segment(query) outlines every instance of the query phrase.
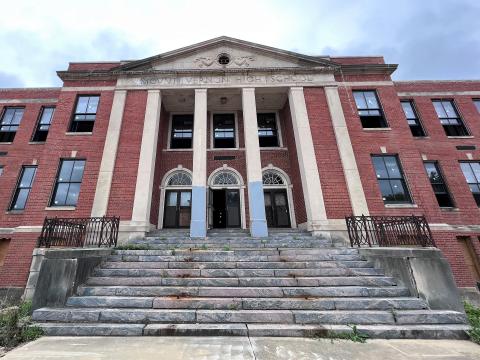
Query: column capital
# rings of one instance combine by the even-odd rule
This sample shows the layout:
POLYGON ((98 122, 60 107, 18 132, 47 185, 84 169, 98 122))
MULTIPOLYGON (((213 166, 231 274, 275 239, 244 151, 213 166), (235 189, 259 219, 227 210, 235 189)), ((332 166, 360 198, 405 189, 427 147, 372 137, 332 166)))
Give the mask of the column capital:
POLYGON ((150 94, 158 94, 156 93, 160 94, 161 92, 161 90, 157 89, 151 89, 147 90, 147 93, 150 94))
POLYGON ((255 92, 255 89, 257 88, 253 87, 242 87, 242 89, 241 87, 242 91, 246 92, 248 91, 255 92))
POLYGON ((302 91, 302 93, 304 88, 300 86, 292 86, 294 87, 290 87, 289 90, 292 91, 301 91, 302 91))
POLYGON ((206 88, 199 88, 197 89, 196 87, 195 92, 196 93, 206 93, 208 89, 206 88))

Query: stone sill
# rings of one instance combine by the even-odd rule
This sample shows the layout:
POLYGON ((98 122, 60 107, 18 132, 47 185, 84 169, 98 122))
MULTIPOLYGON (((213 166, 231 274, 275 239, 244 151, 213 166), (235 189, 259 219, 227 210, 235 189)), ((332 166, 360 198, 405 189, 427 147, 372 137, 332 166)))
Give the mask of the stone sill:
POLYGON ((191 148, 189 149, 162 149, 162 151, 171 152, 191 152, 194 150, 191 148))
POLYGON ((383 205, 387 208, 418 208, 418 205, 414 204, 385 204, 383 205))
POLYGON ((0 145, 8 145, 13 144, 13 142, 0 142, 0 145))
POLYGON ((241 148, 237 147, 235 148, 208 148, 207 151, 238 151, 242 150, 243 152, 244 148, 241 148))
POLYGON ((260 147, 260 151, 278 151, 280 150, 285 151, 288 149, 285 147, 260 147))
POLYGON ((71 211, 76 210, 76 207, 74 206, 48 206, 50 207, 46 207, 45 210, 50 211, 71 211))
POLYGON ((80 136, 84 135, 86 136, 90 136, 94 133, 92 132, 66 132, 65 135, 70 136, 80 136))
POLYGON ((470 136, 472 135, 468 136, 447 136, 448 139, 470 139, 474 138, 474 136, 470 136))
POLYGON ((460 211, 459 208, 453 207, 441 207, 440 210, 446 212, 456 212, 460 211))
POLYGON ((24 213, 24 210, 9 210, 5 212, 6 214, 11 215, 20 215, 24 213))
POLYGON ((363 128, 364 131, 390 131, 393 129, 389 127, 384 127, 382 128, 363 128))
POLYGON ((29 142, 28 143, 28 144, 33 145, 43 145, 47 142, 43 141, 45 142, 35 142, 31 141, 29 142))

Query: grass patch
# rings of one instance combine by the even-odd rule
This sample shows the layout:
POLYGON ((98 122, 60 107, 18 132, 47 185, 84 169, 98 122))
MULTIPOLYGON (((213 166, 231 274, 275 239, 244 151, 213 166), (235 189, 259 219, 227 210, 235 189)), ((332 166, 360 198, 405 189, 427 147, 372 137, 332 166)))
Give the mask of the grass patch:
POLYGON ((123 245, 120 245, 115 248, 117 250, 149 250, 151 249, 149 245, 143 244, 127 244, 123 245))
POLYGON ((469 325, 470 325, 472 329, 468 331, 468 334, 473 342, 480 344, 480 307, 477 307, 467 302, 464 302, 465 311, 468 319, 469 325))
POLYGON ((350 332, 342 332, 338 333, 328 330, 319 332, 314 334, 313 338, 318 338, 331 339, 332 341, 336 339, 343 340, 348 340, 354 342, 361 343, 365 343, 369 337, 368 335, 359 331, 356 325, 347 325, 353 330, 350 332))
POLYGON ((208 249, 206 245, 207 244, 203 244, 201 247, 202 250, 207 250, 208 249))
POLYGON ((36 326, 32 326, 31 313, 32 315, 32 305, 30 301, 25 301, 16 306, 14 306, 9 308, 3 309, 0 315, 0 346, 8 348, 12 348, 22 343, 34 340, 38 338, 44 334, 43 330, 36 326))
POLYGON ((223 248, 224 251, 230 251, 230 246, 229 245, 225 245, 223 248))

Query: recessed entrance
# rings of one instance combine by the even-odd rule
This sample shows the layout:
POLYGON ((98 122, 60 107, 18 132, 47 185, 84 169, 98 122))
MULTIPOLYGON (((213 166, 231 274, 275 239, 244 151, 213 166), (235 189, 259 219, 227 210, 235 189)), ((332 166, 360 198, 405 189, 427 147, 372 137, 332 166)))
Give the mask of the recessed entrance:
POLYGON ((238 190, 226 189, 216 189, 211 191, 210 189, 212 209, 212 224, 213 228, 238 228, 241 226, 240 215, 240 195, 238 190))
POLYGON ((187 228, 190 226, 191 214, 191 190, 167 190, 165 195, 165 199, 164 222, 163 224, 165 228, 187 228))
POLYGON ((264 191, 264 197, 266 218, 268 227, 290 227, 290 218, 288 201, 287 192, 285 189, 268 189, 264 191))

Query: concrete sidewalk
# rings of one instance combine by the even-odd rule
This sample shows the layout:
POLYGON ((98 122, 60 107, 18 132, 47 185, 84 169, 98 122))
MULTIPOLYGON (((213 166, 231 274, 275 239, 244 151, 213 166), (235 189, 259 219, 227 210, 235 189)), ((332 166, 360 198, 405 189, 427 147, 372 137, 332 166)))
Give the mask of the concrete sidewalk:
POLYGON ((362 359, 375 360, 408 360, 424 359, 461 360, 480 360, 480 346, 467 341, 433 340, 371 340, 364 344, 338 340, 293 338, 259 338, 237 337, 45 337, 14 350, 7 354, 3 359, 10 360, 47 360, 51 359, 88 360, 112 359, 119 360, 132 359, 136 360, 157 359, 165 360, 178 359, 260 360, 292 359, 297 360, 309 359, 324 360, 358 360, 362 359))

